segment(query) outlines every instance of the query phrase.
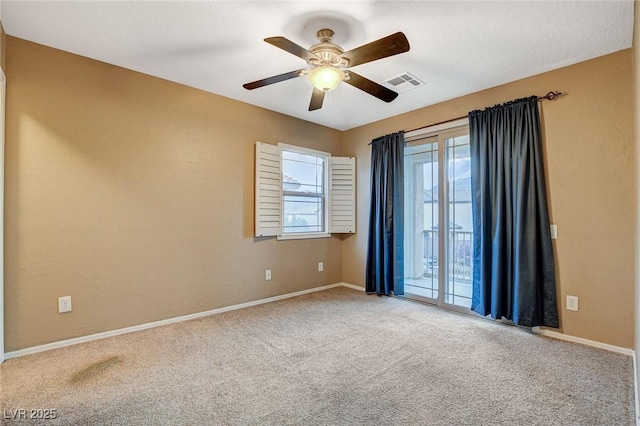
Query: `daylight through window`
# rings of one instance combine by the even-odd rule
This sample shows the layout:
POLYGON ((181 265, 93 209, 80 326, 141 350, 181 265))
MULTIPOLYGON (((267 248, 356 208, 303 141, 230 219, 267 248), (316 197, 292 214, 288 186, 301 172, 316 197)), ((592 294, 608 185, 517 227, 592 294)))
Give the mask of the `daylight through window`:
POLYGON ((318 232, 325 232, 325 177, 326 157, 322 155, 316 155, 297 152, 288 149, 282 151, 283 216, 283 233, 318 232))

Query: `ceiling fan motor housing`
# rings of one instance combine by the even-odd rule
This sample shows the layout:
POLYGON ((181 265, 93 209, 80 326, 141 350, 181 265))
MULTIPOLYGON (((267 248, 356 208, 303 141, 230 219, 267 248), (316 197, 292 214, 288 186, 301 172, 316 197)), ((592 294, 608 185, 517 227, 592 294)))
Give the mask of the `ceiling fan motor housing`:
POLYGON ((321 59, 321 62, 313 58, 308 61, 310 65, 318 66, 322 65, 343 66, 347 66, 347 60, 340 56, 345 52, 341 47, 331 42, 334 32, 330 29, 322 29, 317 32, 317 37, 321 42, 309 48, 309 51, 321 59))

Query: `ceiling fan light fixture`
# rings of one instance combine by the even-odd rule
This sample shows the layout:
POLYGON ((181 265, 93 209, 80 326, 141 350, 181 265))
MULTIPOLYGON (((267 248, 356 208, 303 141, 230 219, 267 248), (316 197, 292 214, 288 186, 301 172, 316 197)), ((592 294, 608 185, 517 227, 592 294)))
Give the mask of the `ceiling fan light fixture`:
POLYGON ((345 52, 342 48, 331 41, 333 37, 333 30, 324 28, 317 32, 317 36, 320 42, 306 49, 282 36, 268 37, 263 40, 272 45, 290 53, 306 61, 308 68, 295 70, 242 85, 245 89, 251 90, 291 79, 297 77, 306 76, 314 87, 308 111, 314 111, 321 108, 326 93, 336 88, 342 81, 387 103, 392 101, 397 97, 398 93, 350 70, 349 68, 392 56, 409 51, 410 46, 406 37, 401 31, 345 52))
POLYGON ((344 72, 339 68, 333 66, 325 65, 316 67, 309 71, 307 77, 316 88, 325 92, 335 89, 345 77, 344 72))

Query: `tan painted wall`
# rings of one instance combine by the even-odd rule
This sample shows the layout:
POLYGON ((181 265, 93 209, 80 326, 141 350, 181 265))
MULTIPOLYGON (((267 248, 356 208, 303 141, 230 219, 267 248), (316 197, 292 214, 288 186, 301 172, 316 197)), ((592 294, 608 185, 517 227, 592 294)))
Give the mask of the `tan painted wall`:
POLYGON ((358 157, 358 234, 345 238, 343 246, 343 281, 364 286, 369 194, 370 148, 367 144, 375 137, 401 130, 407 130, 464 115, 471 111, 529 95, 544 95, 550 90, 569 92, 568 96, 556 102, 544 102, 541 107, 548 180, 551 220, 558 225, 559 238, 554 244, 557 262, 558 292, 561 314, 561 331, 567 334, 629 348, 634 348, 634 309, 635 159, 633 133, 632 68, 631 49, 480 92, 348 131, 343 134, 343 154, 358 157), (569 312, 563 309, 566 294, 579 296, 580 312, 569 312))
POLYGON ((8 96, 6 155, 5 318, 7 351, 239 303, 340 281, 363 285, 369 198, 369 142, 377 136, 456 117, 475 109, 554 89, 570 93, 559 102, 542 104, 551 214, 560 236, 556 243, 559 300, 563 309, 565 294, 580 296, 580 312, 561 311, 562 332, 623 347, 633 347, 635 197, 631 50, 618 53, 453 100, 342 133, 197 90, 7 36, 8 96), (295 241, 253 240, 253 145, 256 140, 272 143, 281 141, 358 157, 358 234, 343 238, 295 241), (73 295, 74 312, 62 315, 56 312, 57 296, 73 295), (273 268, 274 279, 267 284, 263 278, 265 268, 273 268), (316 273, 316 261, 325 261, 325 273, 316 273))
POLYGON ((286 142, 340 154, 341 132, 207 93, 7 36, 8 76, 6 159, 6 256, 5 285, 6 351, 13 350, 217 308, 341 281, 341 240, 337 238, 289 241, 253 240, 254 141, 271 143, 286 142), (57 296, 73 297, 73 313, 57 314, 57 296), (264 281, 264 269, 273 269, 273 281, 264 281), (324 261, 325 273, 317 272, 317 261, 324 261))

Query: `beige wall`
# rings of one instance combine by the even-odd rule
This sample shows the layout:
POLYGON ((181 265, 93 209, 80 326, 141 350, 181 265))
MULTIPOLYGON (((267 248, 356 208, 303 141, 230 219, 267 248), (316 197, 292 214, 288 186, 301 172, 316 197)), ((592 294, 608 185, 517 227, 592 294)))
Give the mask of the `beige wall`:
POLYGON ((367 144, 375 137, 401 130, 407 130, 464 115, 471 111, 529 95, 542 95, 551 90, 559 90, 570 94, 560 101, 541 103, 551 220, 558 225, 559 238, 554 244, 557 265, 558 291, 562 333, 628 348, 634 348, 634 310, 635 158, 633 134, 633 108, 631 84, 631 49, 480 92, 348 131, 343 134, 343 154, 358 157, 358 234, 345 239, 343 245, 343 281, 364 286, 366 231, 368 223, 370 148, 367 144), (580 312, 564 311, 566 294, 579 296, 580 312))
POLYGON ((341 240, 337 238, 289 241, 253 240, 254 141, 271 143, 286 142, 340 154, 340 132, 211 94, 7 36, 8 76, 6 146, 5 322, 7 351, 217 308, 341 281, 341 240), (73 297, 73 313, 57 314, 57 296, 73 297), (273 281, 264 281, 264 269, 273 269, 273 281), (317 272, 317 261, 324 261, 325 272, 317 272))
POLYGON ((633 137, 632 50, 621 52, 453 100, 342 133, 197 90, 7 36, 7 97, 5 265, 5 322, 7 351, 202 311, 342 281, 363 285, 368 220, 370 141, 380 135, 465 115, 469 111, 528 95, 560 90, 570 93, 562 101, 542 103, 551 219, 558 224, 559 238, 555 243, 562 331, 568 334, 624 347, 634 347, 634 311, 635 157, 633 137), (253 147, 256 140, 272 143, 281 141, 358 157, 358 234, 339 238, 295 241, 255 240, 253 236, 253 147), (57 296, 72 295, 74 312, 57 314, 57 296), (580 312, 564 311, 565 294, 580 296, 580 312), (265 268, 273 269, 273 281, 264 282, 265 268), (316 272, 316 262, 325 261, 325 273, 316 272))

